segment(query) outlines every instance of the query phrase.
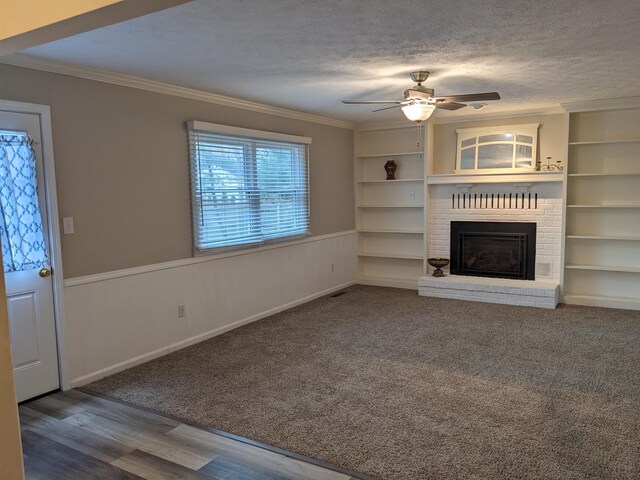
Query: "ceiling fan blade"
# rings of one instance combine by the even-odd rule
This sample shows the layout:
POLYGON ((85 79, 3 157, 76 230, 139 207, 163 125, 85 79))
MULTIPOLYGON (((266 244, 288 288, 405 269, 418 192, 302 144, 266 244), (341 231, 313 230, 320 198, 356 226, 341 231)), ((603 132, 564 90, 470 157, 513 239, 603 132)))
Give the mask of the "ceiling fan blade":
POLYGON ((482 101, 499 100, 501 99, 500 95, 496 92, 489 92, 485 93, 466 94, 458 95, 443 96, 435 97, 436 100, 443 100, 447 102, 473 102, 482 101))
POLYGON ((399 104, 403 102, 399 100, 389 101, 348 101, 342 100, 342 103, 347 104, 399 104))
POLYGON ((373 112, 377 112, 390 109, 402 107, 404 105, 400 104, 397 104, 399 105, 394 105, 394 106, 377 109, 372 111, 373 112))
POLYGON ((458 110, 458 109, 466 107, 467 105, 465 104, 453 102, 437 102, 435 105, 436 108, 448 110, 458 110))

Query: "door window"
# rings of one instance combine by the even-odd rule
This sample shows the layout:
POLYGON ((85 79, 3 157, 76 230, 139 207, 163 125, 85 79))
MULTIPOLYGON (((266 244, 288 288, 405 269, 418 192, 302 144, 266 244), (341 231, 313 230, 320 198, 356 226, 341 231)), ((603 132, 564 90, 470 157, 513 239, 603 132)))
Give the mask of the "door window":
POLYGON ((31 270, 50 265, 46 247, 38 198, 36 174, 36 161, 31 139, 25 133, 0 131, 0 229, 4 272, 31 270))

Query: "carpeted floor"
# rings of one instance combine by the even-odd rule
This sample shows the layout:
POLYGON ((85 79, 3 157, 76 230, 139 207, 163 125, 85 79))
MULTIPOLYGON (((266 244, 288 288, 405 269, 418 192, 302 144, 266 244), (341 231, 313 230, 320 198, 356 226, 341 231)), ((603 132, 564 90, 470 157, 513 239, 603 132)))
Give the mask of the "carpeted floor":
POLYGON ((354 285, 338 298, 325 297, 91 384, 86 388, 200 424, 206 425, 384 479, 640 479, 640 312, 563 306, 556 311, 419 297, 412 291, 354 285))

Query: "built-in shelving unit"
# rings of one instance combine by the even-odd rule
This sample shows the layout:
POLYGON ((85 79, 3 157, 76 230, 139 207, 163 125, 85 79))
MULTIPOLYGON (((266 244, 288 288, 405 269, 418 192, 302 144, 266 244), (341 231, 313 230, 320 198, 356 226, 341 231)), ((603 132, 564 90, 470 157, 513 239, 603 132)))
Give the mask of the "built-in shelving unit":
POLYGON ((626 176, 640 176, 640 172, 634 173, 626 173, 621 172, 617 173, 576 173, 567 175, 570 177, 605 177, 626 176))
MULTIPOLYGON (((416 178, 412 179, 397 179, 393 181, 396 182, 416 182, 420 183, 424 182, 424 178, 414 179, 416 178)), ((358 181, 357 183, 361 184, 372 183, 386 183, 389 181, 387 180, 370 180, 366 181, 358 181)))
POLYGON ((569 111, 568 171, 567 175, 564 282, 563 288, 565 301, 569 303, 640 309, 640 191, 638 184, 640 173, 640 107, 623 109, 586 111, 569 111))
POLYGON ((640 208, 640 204, 628 205, 604 204, 606 205, 586 204, 568 204, 567 207, 572 208, 579 208, 598 209, 602 208, 613 209, 636 209, 640 208))
POLYGON ((567 235, 566 237, 567 239, 586 240, 597 240, 595 241, 601 240, 606 241, 610 240, 623 241, 640 241, 640 236, 626 236, 604 235, 567 235))
POLYGON ((365 284, 417 289, 417 279, 424 274, 424 145, 416 149, 416 125, 407 122, 405 126, 366 128, 356 130, 356 149, 354 169, 356 200, 356 222, 358 234, 358 282, 365 284), (393 159, 397 165, 395 180, 386 180, 385 163, 393 159))

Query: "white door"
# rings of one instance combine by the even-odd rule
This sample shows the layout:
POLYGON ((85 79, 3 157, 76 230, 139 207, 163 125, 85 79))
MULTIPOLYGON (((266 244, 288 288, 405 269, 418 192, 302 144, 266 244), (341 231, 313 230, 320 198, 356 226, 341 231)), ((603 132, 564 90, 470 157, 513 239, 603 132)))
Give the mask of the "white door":
MULTIPOLYGON (((59 388, 58 358, 53 300, 53 288, 50 264, 45 264, 35 268, 5 272, 6 291, 16 390, 19 402, 59 388)), ((25 132, 33 141, 32 147, 36 157, 36 174, 38 189, 38 201, 44 236, 44 247, 49 253, 47 216, 40 121, 39 115, 0 111, 0 133, 11 132, 25 132)))

